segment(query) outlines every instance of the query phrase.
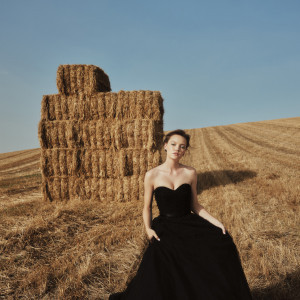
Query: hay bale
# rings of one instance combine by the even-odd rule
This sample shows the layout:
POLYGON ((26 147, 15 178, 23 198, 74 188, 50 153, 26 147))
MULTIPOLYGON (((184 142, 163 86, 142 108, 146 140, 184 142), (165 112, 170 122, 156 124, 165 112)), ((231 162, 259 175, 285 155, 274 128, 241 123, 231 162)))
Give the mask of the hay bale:
POLYGON ((107 92, 111 91, 110 83, 108 75, 100 68, 96 66, 92 65, 59 65, 57 72, 57 87, 60 94, 68 95, 81 94, 79 93, 90 94, 88 95, 98 92, 107 92))
POLYGON ((41 168, 43 176, 84 176, 100 178, 117 178, 134 175, 145 174, 146 171, 158 165, 160 160, 160 150, 150 150, 145 148, 137 149, 123 148, 116 150, 112 148, 108 149, 95 149, 79 147, 71 149, 65 148, 42 148, 41 155, 41 168))
POLYGON ((120 202, 137 201, 142 194, 143 196, 143 187, 141 191, 141 185, 145 176, 137 175, 132 176, 126 176, 123 178, 95 178, 71 176, 65 177, 55 177, 43 178, 42 185, 42 190, 45 201, 57 202, 73 200, 73 199, 88 200, 92 200, 112 202, 120 202))
POLYGON ((161 121, 164 113, 163 102, 160 92, 154 91, 119 91, 118 93, 108 92, 100 92, 89 95, 82 93, 75 95, 65 95, 59 94, 43 96, 41 107, 41 119, 50 121, 59 120, 100 120, 114 122, 117 120, 144 120, 142 119, 161 121))
POLYGON ((38 122, 38 136, 41 148, 43 149, 45 148, 49 148, 50 146, 50 141, 48 139, 48 133, 47 126, 47 122, 46 122, 42 120, 38 122))

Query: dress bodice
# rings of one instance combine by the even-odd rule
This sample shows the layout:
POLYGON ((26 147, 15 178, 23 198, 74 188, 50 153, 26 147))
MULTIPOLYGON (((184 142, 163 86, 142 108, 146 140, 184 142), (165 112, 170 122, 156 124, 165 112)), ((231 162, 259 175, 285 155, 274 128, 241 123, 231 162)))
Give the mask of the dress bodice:
POLYGON ((154 191, 155 198, 161 215, 162 216, 172 217, 185 215, 191 213, 191 185, 187 183, 184 183, 174 190, 164 186, 158 186, 154 191))

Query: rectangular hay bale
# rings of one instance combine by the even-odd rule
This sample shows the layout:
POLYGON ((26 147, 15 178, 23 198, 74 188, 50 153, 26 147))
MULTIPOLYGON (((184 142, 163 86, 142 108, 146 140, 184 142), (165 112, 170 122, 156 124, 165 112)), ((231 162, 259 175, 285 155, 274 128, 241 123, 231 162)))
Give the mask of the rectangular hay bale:
POLYGON ((58 90, 60 94, 70 95, 83 93, 88 94, 99 92, 106 92, 111 91, 110 83, 108 75, 100 68, 96 66, 92 65, 79 65, 75 64, 73 65, 60 65, 57 70, 57 79, 56 81, 58 90))

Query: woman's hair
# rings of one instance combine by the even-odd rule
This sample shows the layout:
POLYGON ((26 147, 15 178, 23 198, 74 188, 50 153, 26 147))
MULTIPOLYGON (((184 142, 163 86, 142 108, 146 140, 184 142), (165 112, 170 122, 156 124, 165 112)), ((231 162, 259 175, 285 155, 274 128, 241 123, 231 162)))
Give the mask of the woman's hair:
POLYGON ((187 150, 190 144, 189 143, 190 139, 190 135, 185 132, 185 131, 181 129, 176 129, 178 130, 174 130, 166 134, 163 140, 163 144, 168 143, 168 142, 171 136, 177 134, 175 135, 180 135, 186 139, 186 148, 187 150))

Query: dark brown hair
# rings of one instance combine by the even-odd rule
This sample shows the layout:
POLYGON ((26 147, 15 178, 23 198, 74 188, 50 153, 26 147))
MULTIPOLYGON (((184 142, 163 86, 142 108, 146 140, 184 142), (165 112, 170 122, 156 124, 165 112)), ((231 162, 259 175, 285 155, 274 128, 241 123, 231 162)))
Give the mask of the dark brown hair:
POLYGON ((177 134, 175 135, 180 135, 184 137, 186 140, 186 148, 187 150, 190 144, 189 143, 190 139, 190 135, 185 132, 185 131, 181 129, 176 129, 178 130, 174 130, 166 134, 163 140, 163 144, 168 143, 168 142, 171 136, 177 134))

